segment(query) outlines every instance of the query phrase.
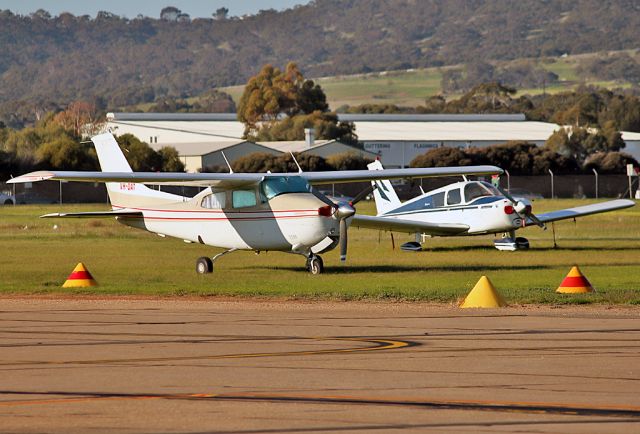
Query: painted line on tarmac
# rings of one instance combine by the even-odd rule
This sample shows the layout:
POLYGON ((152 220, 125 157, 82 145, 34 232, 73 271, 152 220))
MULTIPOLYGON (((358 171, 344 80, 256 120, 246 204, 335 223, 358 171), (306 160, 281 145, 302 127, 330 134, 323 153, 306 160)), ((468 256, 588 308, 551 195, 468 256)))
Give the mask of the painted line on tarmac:
POLYGON ((325 337, 318 337, 316 338, 296 338, 300 340, 329 341, 346 341, 372 344, 371 346, 360 347, 339 348, 316 350, 292 351, 238 354, 162 357, 115 359, 87 360, 47 361, 26 361, 4 362, 0 363, 0 366, 43 365, 85 365, 131 363, 158 362, 178 361, 201 360, 232 359, 272 357, 291 356, 301 356, 367 352, 399 349, 418 345, 417 343, 409 341, 372 338, 325 337))
POLYGON ((207 394, 203 393, 185 394, 132 394, 65 392, 56 391, 40 392, 0 391, 0 395, 51 395, 62 396, 61 398, 7 401, 0 402, 0 407, 77 403, 116 400, 150 400, 155 399, 199 401, 203 400, 220 401, 240 401, 249 402, 254 401, 280 403, 289 403, 375 405, 452 410, 547 414, 578 416, 624 417, 636 420, 640 419, 640 406, 617 406, 607 405, 589 406, 580 404, 508 401, 462 400, 421 399, 409 398, 383 398, 356 396, 297 394, 241 393, 207 394))

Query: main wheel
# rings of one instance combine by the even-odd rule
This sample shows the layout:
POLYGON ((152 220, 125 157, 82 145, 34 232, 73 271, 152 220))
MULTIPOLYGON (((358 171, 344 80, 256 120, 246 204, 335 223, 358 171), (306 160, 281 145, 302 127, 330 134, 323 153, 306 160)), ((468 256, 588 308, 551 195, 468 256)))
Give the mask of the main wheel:
POLYGON ((196 265, 196 272, 199 274, 204 274, 211 273, 213 270, 213 261, 208 257, 201 257, 197 260, 196 265))
POLYGON ((308 269, 311 274, 316 275, 320 274, 323 272, 324 266, 323 267, 323 262, 320 256, 313 256, 308 262, 308 269))

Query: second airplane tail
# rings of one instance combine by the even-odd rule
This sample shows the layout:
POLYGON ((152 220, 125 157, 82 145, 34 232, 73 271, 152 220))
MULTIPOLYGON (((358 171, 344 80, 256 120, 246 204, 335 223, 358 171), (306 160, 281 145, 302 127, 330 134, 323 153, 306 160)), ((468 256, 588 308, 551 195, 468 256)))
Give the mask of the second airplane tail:
MULTIPOLYGON (((372 181, 372 185, 378 187, 373 191, 378 216, 379 215, 384 214, 400 206, 401 202, 398 197, 390 181, 388 180, 378 180, 372 181)), ((383 170, 383 167, 379 159, 367 165, 369 170, 383 170)))

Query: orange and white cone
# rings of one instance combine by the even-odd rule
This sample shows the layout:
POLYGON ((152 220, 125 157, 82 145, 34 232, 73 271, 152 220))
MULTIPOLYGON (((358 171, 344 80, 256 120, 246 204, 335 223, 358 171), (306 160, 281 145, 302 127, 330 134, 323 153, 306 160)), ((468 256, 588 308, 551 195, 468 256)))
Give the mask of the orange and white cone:
POLYGON ((98 284, 83 263, 78 263, 63 285, 62 288, 79 287, 86 287, 97 286, 98 284))
POLYGON ((570 271, 564 279, 561 284, 557 289, 556 292, 561 293, 586 293, 596 291, 587 279, 581 272, 578 266, 573 266, 570 271))

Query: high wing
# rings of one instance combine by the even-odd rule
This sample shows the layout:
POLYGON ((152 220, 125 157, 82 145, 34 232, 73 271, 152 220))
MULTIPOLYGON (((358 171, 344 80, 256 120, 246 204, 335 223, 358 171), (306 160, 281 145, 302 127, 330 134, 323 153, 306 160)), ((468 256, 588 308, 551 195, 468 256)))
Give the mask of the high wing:
POLYGON ((482 175, 498 174, 504 172, 500 168, 493 166, 468 166, 463 167, 392 169, 375 171, 363 170, 292 173, 184 173, 132 172, 95 172, 73 171, 41 171, 33 172, 11 179, 8 183, 22 183, 49 180, 60 180, 84 182, 112 182, 152 184, 232 188, 245 185, 258 183, 266 178, 288 176, 303 177, 311 184, 342 183, 383 179, 420 178, 445 176, 482 175))
POLYGON ((469 225, 450 223, 433 223, 411 220, 400 219, 388 217, 383 217, 363 215, 355 215, 351 222, 351 226, 372 229, 413 233, 422 233, 437 236, 447 236, 460 235, 464 233, 469 229, 469 225))
POLYGON ((88 212, 66 213, 56 213, 46 214, 39 217, 44 218, 96 218, 105 217, 103 218, 112 217, 142 217, 143 213, 139 211, 130 210, 126 209, 120 209, 118 210, 106 211, 88 212))
POLYGON ((107 172, 97 171, 93 172, 85 171, 36 171, 10 179, 7 183, 22 183, 49 180, 61 180, 81 182, 101 182, 132 183, 189 186, 196 186, 205 187, 210 186, 231 188, 260 182, 264 178, 264 174, 209 173, 151 172, 107 172))
MULTIPOLYGON (((627 199, 619 199, 610 201, 554 211, 542 214, 536 214, 539 220, 544 223, 590 215, 600 213, 623 209, 631 207, 635 205, 635 202, 627 199)), ((526 226, 534 225, 537 224, 527 217, 526 226)))

